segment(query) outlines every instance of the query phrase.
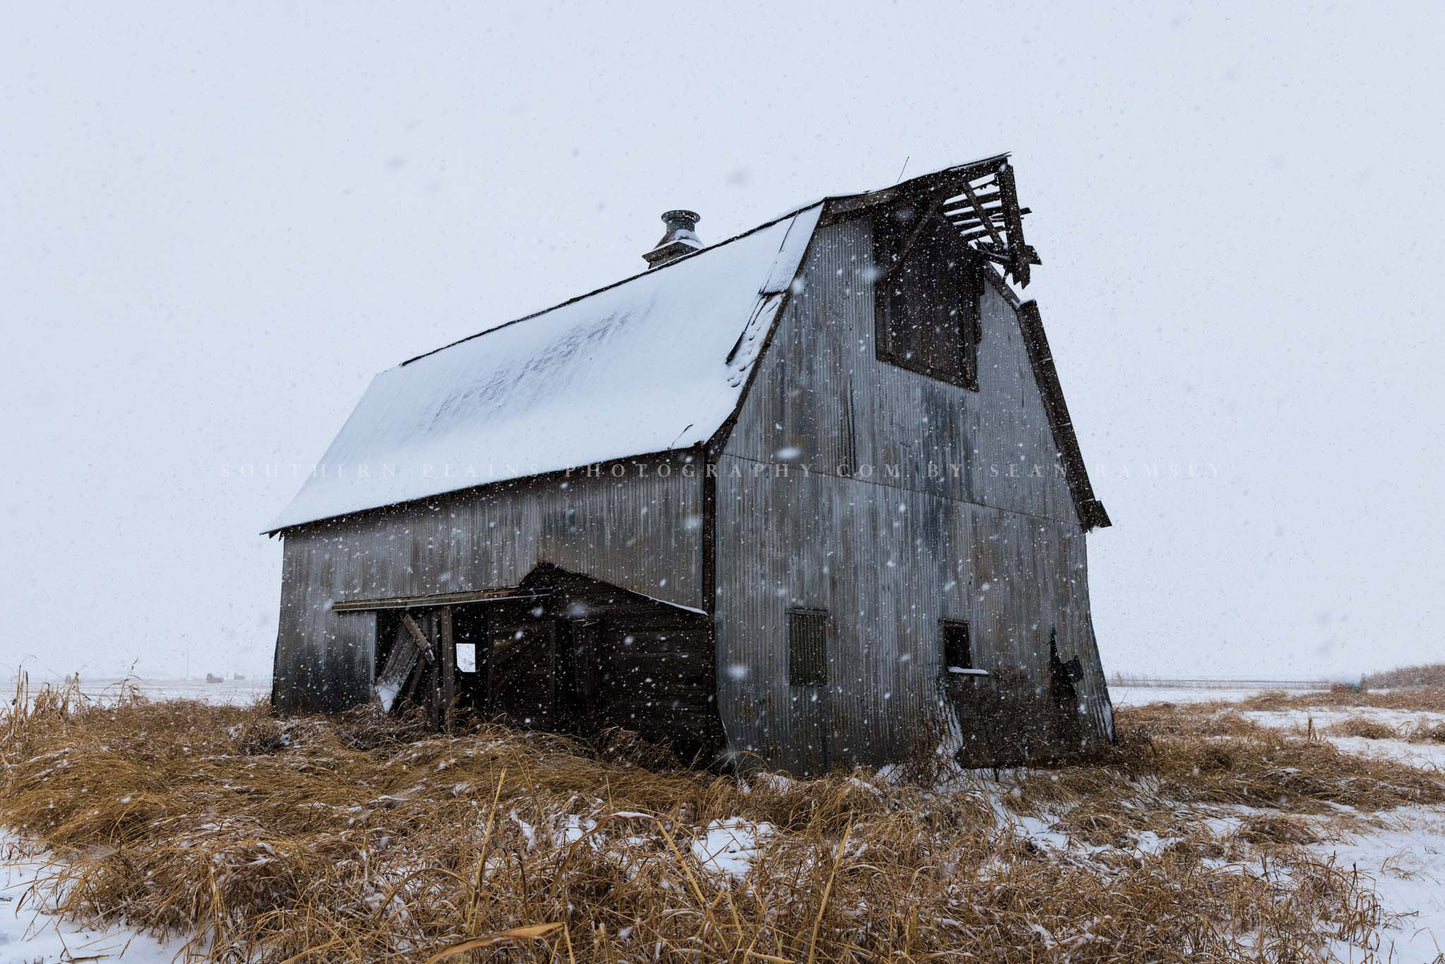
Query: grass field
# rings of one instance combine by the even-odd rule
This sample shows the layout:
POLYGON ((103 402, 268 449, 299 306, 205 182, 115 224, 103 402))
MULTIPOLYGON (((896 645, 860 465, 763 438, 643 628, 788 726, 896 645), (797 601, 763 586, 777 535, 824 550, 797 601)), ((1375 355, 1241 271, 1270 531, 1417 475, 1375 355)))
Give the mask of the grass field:
MULTIPOLYGON (((218 960, 812 961, 879 960, 1438 960, 1445 909, 1433 907, 1445 875, 1445 774, 1423 761, 1342 751, 1347 740, 1431 750, 1442 742, 1432 720, 1445 711, 1445 689, 1384 694, 1272 694, 1237 703, 1154 704, 1119 708, 1120 745, 1083 764, 1051 770, 960 772, 928 756, 885 774, 861 770, 807 781, 758 772, 744 778, 671 769, 656 751, 617 739, 600 748, 478 725, 440 736, 359 713, 340 718, 272 719, 263 708, 49 692, 20 700, 0 721, 0 822, 50 862, 24 900, 96 929, 116 922, 165 936, 164 953, 218 960)), ((152 942, 129 956, 161 953, 152 942)))

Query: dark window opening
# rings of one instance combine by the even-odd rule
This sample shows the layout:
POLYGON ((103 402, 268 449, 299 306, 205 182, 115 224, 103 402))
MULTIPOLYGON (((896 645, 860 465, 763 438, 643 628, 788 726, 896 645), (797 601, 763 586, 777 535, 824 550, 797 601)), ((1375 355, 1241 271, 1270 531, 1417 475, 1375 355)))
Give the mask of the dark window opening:
POLYGON ((975 669, 973 658, 969 628, 966 622, 944 621, 941 625, 943 644, 945 673, 956 673, 975 669))
POLYGON ((875 283, 876 354, 880 360, 972 390, 978 390, 978 345, 981 338, 980 304, 984 286, 983 267, 978 257, 957 236, 957 230, 940 218, 920 227, 916 222, 916 208, 909 206, 886 211, 874 224, 874 258, 880 274, 875 283))
POLYGON ((795 686, 821 686, 826 684, 827 678, 826 651, 826 613, 815 610, 790 610, 788 628, 789 638, 789 684, 795 686))

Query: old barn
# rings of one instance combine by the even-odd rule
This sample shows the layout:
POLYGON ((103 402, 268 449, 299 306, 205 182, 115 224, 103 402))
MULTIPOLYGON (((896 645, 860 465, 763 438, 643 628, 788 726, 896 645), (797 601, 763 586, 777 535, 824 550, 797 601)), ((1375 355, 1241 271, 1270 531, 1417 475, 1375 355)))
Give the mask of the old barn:
POLYGON ((530 316, 497 325, 378 374, 311 476, 270 529, 285 539, 273 701, 279 711, 337 710, 366 701, 423 707, 437 721, 459 712, 586 736, 608 726, 635 730, 702 762, 743 755, 795 772, 900 759, 924 740, 953 740, 964 762, 1009 762, 1063 754, 1112 737, 1111 711, 1090 617, 1084 533, 1110 523, 1090 486, 1035 302, 1017 297, 1038 258, 1024 238, 1012 167, 1004 154, 864 193, 826 198, 712 246, 699 242, 692 212, 667 212, 666 233, 639 274, 530 316))

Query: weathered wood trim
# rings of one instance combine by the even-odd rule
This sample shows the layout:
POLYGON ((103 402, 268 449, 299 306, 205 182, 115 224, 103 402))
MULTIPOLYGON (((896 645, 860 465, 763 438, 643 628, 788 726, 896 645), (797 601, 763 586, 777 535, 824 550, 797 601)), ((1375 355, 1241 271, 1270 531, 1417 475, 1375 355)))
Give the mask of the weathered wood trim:
POLYGON ((544 483, 582 477, 577 474, 595 465, 608 474, 608 468, 615 465, 672 461, 686 456, 694 448, 670 449, 625 456, 594 463, 583 463, 552 471, 479 484, 404 501, 366 508, 282 527, 261 533, 268 536, 281 535, 313 529, 325 529, 329 524, 375 514, 382 514, 466 496, 480 496, 527 484, 544 483))
POLYGON ((958 180, 970 180, 996 171, 1009 157, 1008 152, 966 164, 931 173, 876 191, 830 198, 820 220, 820 227, 849 218, 866 209, 889 202, 901 197, 944 189, 954 192, 958 180))
MULTIPOLYGON (((781 301, 748 372, 746 380, 730 414, 703 447, 706 463, 715 463, 725 448, 752 389, 776 334, 791 304, 791 297, 798 278, 807 264, 830 202, 824 202, 824 208, 802 253, 799 258, 798 265, 788 285, 784 288, 781 301)), ((704 607, 712 612, 710 604, 704 607)))
POLYGON ((436 634, 441 670, 439 693, 439 714, 449 726, 450 712, 457 695, 455 652, 455 642, 453 631, 451 607, 442 607, 435 612, 436 634))
POLYGON ((1023 301, 998 271, 990 265, 986 263, 981 265, 982 274, 986 280, 1005 301, 1016 310, 1020 307, 1023 301))
MULTIPOLYGON (((988 216, 983 203, 968 180, 964 179, 960 184, 963 193, 967 196, 975 211, 979 212, 981 225, 998 247, 1002 250, 1008 247, 1003 235, 994 224, 992 218, 988 216)), ((1006 201, 1005 206, 1001 209, 1001 213, 1008 214, 1006 201)))
POLYGON ((1111 522, 1102 504, 1094 495, 1075 432, 1073 428, 1044 330, 1036 300, 1029 300, 1018 307, 1017 314, 1022 334, 1057 448, 1065 467, 1065 474, 1083 531, 1110 526, 1111 522))
POLYGON ((401 627, 397 627, 396 636, 387 660, 372 684, 372 699, 380 704, 379 692, 383 687, 393 690, 392 702, 384 707, 389 710, 395 703, 409 683, 418 657, 416 647, 401 627))
POLYGON ((336 612, 352 612, 391 609, 427 608, 465 603, 539 598, 550 595, 549 591, 540 590, 534 591, 515 588, 457 592, 405 596, 379 597, 331 602, 331 609, 336 612))

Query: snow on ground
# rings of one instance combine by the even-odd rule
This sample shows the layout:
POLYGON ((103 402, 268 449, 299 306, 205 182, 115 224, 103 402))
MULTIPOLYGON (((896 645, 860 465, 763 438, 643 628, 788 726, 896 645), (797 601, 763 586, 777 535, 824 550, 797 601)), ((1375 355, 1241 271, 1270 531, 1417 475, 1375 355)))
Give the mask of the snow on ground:
MULTIPOLYGON (((1346 842, 1314 845, 1313 849, 1325 857, 1332 853, 1341 867, 1352 867, 1371 878, 1380 903, 1390 914, 1402 914, 1380 933, 1379 958, 1399 964, 1438 961, 1445 950, 1445 810, 1417 807, 1402 808, 1382 814, 1375 820, 1384 826, 1371 834, 1355 834, 1346 842)), ((1342 960, 1359 960, 1358 950, 1352 958, 1347 947, 1335 949, 1342 960)))
POLYGON ((24 848, 16 837, 0 829, 0 964, 29 964, 93 959, 108 960, 116 959, 131 964, 169 964, 181 950, 179 943, 169 944, 123 927, 84 927, 36 910, 28 893, 30 885, 45 874, 45 863, 24 848))
MULTIPOLYGON (((1193 703, 1219 701, 1237 702, 1267 691, 1280 691, 1281 687, 1264 685, 1255 688, 1219 687, 1196 687, 1111 684, 1109 690, 1111 701, 1115 707, 1144 705, 1163 702, 1178 703, 1193 703)), ((1302 690, 1283 690, 1290 693, 1305 692, 1302 690)))
POLYGON ((1324 709, 1296 709, 1281 711, 1248 711, 1240 713, 1242 717, 1263 726, 1281 729, 1303 736, 1311 732, 1332 743, 1342 751, 1364 757, 1390 760, 1425 769, 1445 770, 1445 743, 1415 743, 1400 739, 1373 739, 1354 736, 1333 735, 1327 732, 1330 727, 1352 718, 1361 718, 1386 725, 1398 731, 1431 726, 1445 722, 1445 713, 1399 710, 1371 707, 1348 707, 1324 709))
MULTIPOLYGON (((1316 844, 1312 848, 1323 857, 1333 855, 1341 867, 1354 867, 1372 879, 1380 903, 1396 920, 1380 934, 1379 959, 1403 964, 1440 961, 1445 950, 1445 809, 1401 808, 1370 819, 1380 827, 1373 832, 1351 833, 1345 841, 1316 844)), ((1385 759, 1427 769, 1445 770, 1445 745, 1334 735, 1320 732, 1351 718, 1362 717, 1400 731, 1445 722, 1445 714, 1361 706, 1351 707, 1241 712, 1241 716, 1258 724, 1283 729, 1303 737, 1312 731, 1347 753, 1370 758, 1385 759)), ((1232 689, 1113 685, 1109 692, 1115 706, 1139 706, 1158 702, 1191 703, 1218 701, 1237 702, 1274 688, 1232 689)), ((1361 960, 1361 949, 1340 946, 1333 949, 1341 961, 1361 960)), ((1058 845, 1057 835, 1039 827, 1025 827, 1029 835, 1058 845)), ((1215 834, 1228 832, 1234 820, 1211 821, 1215 834)))
POLYGON ((746 877, 763 841, 773 832, 773 826, 768 823, 757 823, 737 817, 711 821, 704 833, 693 839, 691 850, 698 862, 708 870, 727 875, 740 880, 746 877))
POLYGON ((1316 732, 1355 717, 1362 717, 1391 727, 1398 730, 1445 723, 1445 713, 1360 706, 1356 707, 1295 709, 1280 711, 1248 711, 1240 714, 1262 725, 1298 730, 1302 734, 1306 731, 1308 722, 1311 718, 1316 732))
POLYGON ((1401 740, 1379 740, 1356 737, 1326 736, 1328 740, 1343 752, 1369 758, 1390 760, 1425 770, 1445 770, 1445 744, 1412 743, 1401 740))

